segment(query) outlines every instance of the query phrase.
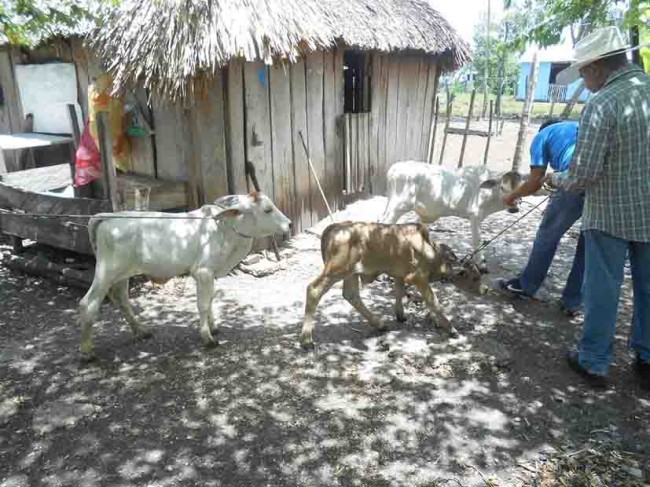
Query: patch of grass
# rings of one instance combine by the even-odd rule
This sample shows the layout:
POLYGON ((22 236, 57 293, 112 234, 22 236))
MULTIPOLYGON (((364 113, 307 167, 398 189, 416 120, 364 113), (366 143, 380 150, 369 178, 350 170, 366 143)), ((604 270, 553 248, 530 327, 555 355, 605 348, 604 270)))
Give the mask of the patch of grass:
MULTIPOLYGON (((468 113, 471 95, 470 93, 460 93, 455 96, 452 107, 452 116, 466 117, 468 113)), ((507 117, 519 117, 523 109, 523 101, 517 101, 514 96, 507 96, 502 99, 502 108, 503 114, 507 117)), ((547 117, 550 112, 551 103, 534 102, 531 114, 532 118, 542 118, 547 117)), ((483 95, 476 94, 474 106, 474 116, 481 113, 483 104, 483 95)), ((575 105, 570 115, 570 119, 578 119, 582 110, 584 104, 580 103, 575 105)), ((553 116, 558 116, 565 109, 566 103, 556 103, 553 112, 553 116)), ((440 97, 440 102, 441 112, 444 112, 444 108, 446 103, 446 96, 443 92, 440 97)))

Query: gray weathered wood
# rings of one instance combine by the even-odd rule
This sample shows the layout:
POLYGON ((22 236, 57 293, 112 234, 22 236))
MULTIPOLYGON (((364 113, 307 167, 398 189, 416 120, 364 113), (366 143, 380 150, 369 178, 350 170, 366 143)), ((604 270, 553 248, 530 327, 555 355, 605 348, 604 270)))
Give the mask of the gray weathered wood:
POLYGON ((275 203, 292 221, 296 221, 300 216, 296 209, 295 196, 295 184, 293 170, 293 152, 291 126, 291 104, 290 73, 288 65, 276 64, 270 68, 271 125, 272 149, 272 157, 274 172, 274 185, 275 203))
MULTIPOLYGON (((323 73, 324 55, 322 51, 316 51, 307 55, 306 61, 307 107, 308 141, 310 155, 315 173, 320 181, 324 181, 326 174, 326 166, 324 140, 324 113, 323 109, 324 95, 324 86, 323 73)), ((312 222, 318 221, 327 215, 327 209, 325 203, 316 190, 316 183, 312 181, 311 186, 312 222)))
POLYGON ((243 75, 243 63, 239 61, 230 61, 227 72, 227 125, 227 146, 229 193, 240 194, 246 193, 247 187, 245 168, 245 146, 246 134, 244 120, 244 98, 243 75))
POLYGON ((378 160, 376 169, 377 173, 376 183, 374 189, 377 194, 385 194, 386 188, 386 175, 388 168, 387 155, 386 151, 387 143, 387 127, 386 123, 387 111, 389 60, 388 55, 382 54, 378 80, 373 85, 373 96, 377 96, 377 103, 373 106, 373 110, 376 114, 378 123, 377 139, 377 146, 378 160))
POLYGON ((484 137, 488 137, 489 133, 488 131, 475 129, 468 129, 457 127, 450 127, 447 129, 447 133, 455 135, 463 135, 484 137))
POLYGON ((195 209, 203 205, 205 201, 201 177, 202 169, 202 164, 200 150, 201 141, 198 117, 198 110, 185 109, 183 113, 188 135, 187 144, 186 160, 188 175, 189 205, 191 209, 195 209))
POLYGON ((292 139, 295 182, 296 213, 301 216, 296 223, 295 231, 299 232, 312 226, 312 221, 310 195, 311 194, 310 177, 307 159, 298 132, 300 131, 307 136, 308 130, 307 120, 306 81, 306 70, 304 60, 300 59, 290 67, 291 83, 291 113, 292 139))
POLYGON ((423 98, 426 93, 426 79, 422 80, 421 74, 424 70, 421 56, 411 56, 406 66, 407 93, 406 91, 407 103, 407 120, 406 124, 402 129, 404 133, 403 137, 405 141, 401 158, 406 159, 423 160, 426 154, 421 152, 420 148, 423 107, 423 98))
POLYGON ((158 177, 171 180, 188 181, 188 167, 186 159, 186 143, 188 136, 188 128, 180 107, 176 105, 166 106, 155 102, 153 109, 154 125, 156 130, 155 139, 158 177))
POLYGON ((93 254, 89 241, 87 228, 81 225, 87 225, 87 219, 80 218, 72 220, 61 218, 52 218, 48 219, 28 217, 5 210, 0 210, 0 231, 6 234, 35 241, 55 247, 75 251, 86 254, 93 254))
POLYGON ((29 258, 13 255, 6 261, 7 268, 50 279, 60 284, 68 285, 84 289, 88 289, 92 282, 94 273, 92 270, 82 271, 52 262, 41 256, 34 256, 29 258))
POLYGON ((112 148, 113 146, 110 131, 106 129, 106 113, 99 112, 96 119, 99 149, 101 155, 102 173, 102 182, 105 198, 109 200, 113 211, 120 211, 121 205, 118 196, 116 178, 116 171, 112 161, 112 148))
POLYGON ((467 132, 469 129, 473 112, 476 91, 475 88, 472 92, 470 99, 470 103, 466 122, 465 131, 463 138, 458 164, 458 168, 462 167, 468 134, 467 132))
POLYGON ((439 112, 439 98, 437 95, 435 98, 435 107, 433 111, 433 115, 430 126, 430 135, 428 140, 427 149, 427 161, 430 165, 433 161, 433 159, 435 152, 435 144, 437 135, 439 112))
POLYGON ((336 69, 336 64, 339 59, 337 52, 325 52, 323 67, 324 92, 323 117, 325 162, 325 177, 321 182, 332 207, 338 209, 338 203, 343 188, 338 185, 339 177, 338 172, 342 171, 342 149, 341 138, 337 130, 337 119, 343 112, 343 97, 337 91, 337 83, 336 76, 341 75, 341 71, 336 69))
POLYGON ((410 109, 410 101, 414 76, 413 69, 415 56, 402 54, 397 59, 399 68, 398 77, 398 89, 396 137, 396 141, 395 160, 401 160, 408 159, 406 148, 408 132, 408 121, 410 109))
POLYGON ((226 135, 225 130, 223 90, 221 73, 219 73, 208 83, 204 99, 199 106, 193 109, 196 120, 196 132, 198 139, 197 146, 201 163, 199 172, 204 203, 210 203, 219 197, 228 194, 228 181, 226 157, 226 135))
POLYGON ((246 136, 246 158, 254 164, 261 187, 266 189, 267 194, 273 199, 273 173, 269 103, 269 79, 268 68, 262 61, 244 64, 245 110, 246 136))
POLYGON ((371 108, 369 124, 369 136, 368 140, 369 154, 368 162, 369 174, 369 192, 373 194, 378 194, 377 189, 381 184, 379 179, 384 177, 379 166, 379 156, 378 149, 379 129, 380 125, 379 118, 379 108, 382 100, 379 97, 379 91, 378 87, 381 76, 381 71, 382 55, 376 52, 371 54, 371 108))
POLYGON ((398 103, 400 75, 400 59, 398 55, 387 55, 388 67, 388 84, 386 106, 386 164, 387 168, 396 162, 398 157, 397 147, 398 131, 398 103))

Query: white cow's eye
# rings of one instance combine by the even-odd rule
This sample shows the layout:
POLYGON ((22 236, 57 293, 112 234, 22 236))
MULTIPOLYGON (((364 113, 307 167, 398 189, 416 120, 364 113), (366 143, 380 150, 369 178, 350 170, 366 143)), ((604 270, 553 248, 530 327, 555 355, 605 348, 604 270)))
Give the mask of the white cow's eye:
POLYGON ((272 208, 268 207, 270 208, 266 208, 264 211, 266 214, 267 212, 267 214, 272 212, 273 211, 272 208))

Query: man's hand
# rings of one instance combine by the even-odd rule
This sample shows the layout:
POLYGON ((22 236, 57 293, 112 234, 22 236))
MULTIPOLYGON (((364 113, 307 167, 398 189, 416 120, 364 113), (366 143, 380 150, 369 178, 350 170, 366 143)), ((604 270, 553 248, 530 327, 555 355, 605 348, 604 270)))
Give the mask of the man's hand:
POLYGON ((514 192, 507 195, 506 195, 502 198, 503 204, 508 207, 512 207, 516 205, 518 200, 519 200, 519 198, 514 192))
POLYGON ((558 187, 557 183, 553 177, 559 173, 552 173, 547 175, 546 175, 543 180, 543 185, 548 188, 552 190, 557 189, 558 187))

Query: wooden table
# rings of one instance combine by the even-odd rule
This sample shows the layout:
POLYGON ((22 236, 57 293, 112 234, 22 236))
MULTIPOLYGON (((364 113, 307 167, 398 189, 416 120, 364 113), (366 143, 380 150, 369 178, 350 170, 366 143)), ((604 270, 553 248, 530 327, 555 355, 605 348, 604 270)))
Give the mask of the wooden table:
MULTIPOLYGON (((63 136, 34 133, 17 133, 19 134, 0 135, 0 174, 9 172, 4 159, 4 151, 28 150, 30 151, 35 148, 48 147, 59 145, 71 144, 72 151, 73 138, 68 136, 63 136)), ((20 170, 25 168, 18 167, 14 170, 20 170)))

